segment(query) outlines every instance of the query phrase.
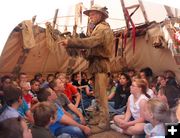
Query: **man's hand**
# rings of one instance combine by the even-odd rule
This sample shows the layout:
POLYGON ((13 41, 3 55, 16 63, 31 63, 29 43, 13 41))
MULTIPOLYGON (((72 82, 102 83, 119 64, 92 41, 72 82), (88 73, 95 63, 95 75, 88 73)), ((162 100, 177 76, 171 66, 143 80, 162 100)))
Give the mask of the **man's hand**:
POLYGON ((57 42, 59 46, 67 47, 68 43, 68 40, 66 39, 64 40, 60 40, 62 41, 57 42))

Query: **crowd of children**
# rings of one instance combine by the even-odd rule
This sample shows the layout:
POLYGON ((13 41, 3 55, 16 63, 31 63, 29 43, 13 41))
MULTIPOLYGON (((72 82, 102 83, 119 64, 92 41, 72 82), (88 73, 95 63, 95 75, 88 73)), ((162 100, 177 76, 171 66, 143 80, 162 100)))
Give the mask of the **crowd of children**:
MULTIPOLYGON (((56 137, 67 138, 75 137, 82 138, 86 137, 92 132, 88 124, 92 121, 86 122, 90 118, 89 113, 98 108, 95 103, 94 90, 94 78, 92 77, 88 79, 86 73, 77 73, 72 75, 72 77, 66 75, 62 73, 48 74, 46 80, 43 79, 43 75, 39 73, 34 75, 33 79, 28 79, 27 73, 20 73, 17 78, 9 75, 5 75, 1 77, 0 94, 0 137, 5 137, 10 138, 12 135, 17 138, 52 138, 56 137), (17 131, 15 131, 7 125, 17 128, 17 131)), ((138 72, 132 69, 125 70, 118 74, 109 74, 107 93, 107 95, 109 106, 109 112, 111 119, 111 128, 117 132, 132 136, 144 136, 148 137, 161 136, 165 136, 165 123, 172 123, 180 121, 180 105, 178 102, 180 95, 180 89, 174 72, 169 70, 158 76, 154 77, 151 68, 144 68, 138 72)))

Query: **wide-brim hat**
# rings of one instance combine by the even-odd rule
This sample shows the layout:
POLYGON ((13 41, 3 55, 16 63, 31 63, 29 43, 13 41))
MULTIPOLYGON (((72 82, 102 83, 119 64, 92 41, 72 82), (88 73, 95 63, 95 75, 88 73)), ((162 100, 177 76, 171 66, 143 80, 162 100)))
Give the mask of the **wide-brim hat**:
POLYGON ((89 16, 89 14, 91 11, 95 11, 99 12, 103 14, 105 18, 108 18, 109 17, 107 9, 107 7, 103 7, 95 5, 93 5, 90 9, 83 12, 85 15, 89 16))

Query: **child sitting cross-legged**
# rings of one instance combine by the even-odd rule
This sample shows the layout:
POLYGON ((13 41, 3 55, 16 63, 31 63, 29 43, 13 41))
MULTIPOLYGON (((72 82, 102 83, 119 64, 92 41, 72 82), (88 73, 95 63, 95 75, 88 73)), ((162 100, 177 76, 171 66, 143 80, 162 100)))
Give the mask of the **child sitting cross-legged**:
POLYGON ((121 133, 127 134, 130 135, 139 135, 144 134, 144 120, 145 122, 143 115, 144 106, 147 102, 150 97, 146 92, 147 88, 147 86, 143 79, 135 79, 132 83, 130 90, 131 94, 128 99, 127 108, 125 115, 118 115, 114 116, 114 124, 111 125, 111 128, 121 133))
POLYGON ((144 130, 146 134, 146 138, 156 137, 165 136, 165 130, 164 123, 166 119, 168 112, 168 108, 166 104, 158 99, 152 98, 154 99, 150 99, 145 106, 146 107, 144 111, 144 118, 151 123, 147 123, 144 127, 144 130))

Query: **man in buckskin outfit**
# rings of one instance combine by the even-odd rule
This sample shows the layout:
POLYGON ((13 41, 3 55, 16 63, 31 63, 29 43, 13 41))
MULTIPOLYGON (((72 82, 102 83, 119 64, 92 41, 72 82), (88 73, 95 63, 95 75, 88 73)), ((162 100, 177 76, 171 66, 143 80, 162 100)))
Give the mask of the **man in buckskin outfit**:
MULTIPOLYGON (((95 117, 97 121, 97 125, 95 131, 94 129, 94 133, 102 132, 108 129, 109 129, 109 120, 108 103, 106 94, 107 80, 107 74, 110 70, 110 59, 112 56, 113 47, 114 43, 113 33, 109 25, 109 24, 104 20, 108 18, 108 12, 106 7, 102 7, 95 5, 92 8, 83 12, 85 15, 89 16, 90 20, 90 23, 93 24, 93 28, 89 37, 85 38, 74 38, 62 40, 58 42, 59 45, 68 48, 76 48, 85 49, 89 52, 86 52, 86 57, 85 57, 89 62, 89 72, 95 75, 95 92, 96 98, 98 102, 100 111, 99 110, 99 115, 95 117)), ((92 128, 92 134, 93 132, 93 126, 92 128)))

